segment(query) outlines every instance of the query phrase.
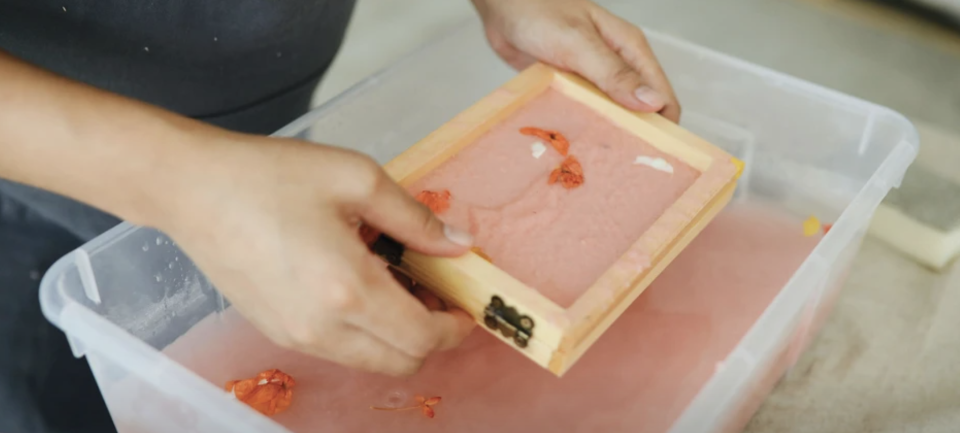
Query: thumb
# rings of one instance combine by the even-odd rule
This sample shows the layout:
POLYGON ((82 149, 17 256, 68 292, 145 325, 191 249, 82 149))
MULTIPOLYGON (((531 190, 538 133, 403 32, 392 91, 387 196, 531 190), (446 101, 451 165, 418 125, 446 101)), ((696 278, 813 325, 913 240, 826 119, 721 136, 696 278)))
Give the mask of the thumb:
POLYGON ((636 70, 611 48, 606 43, 595 31, 581 30, 577 36, 568 47, 564 63, 576 72, 592 82, 617 102, 630 109, 646 112, 657 112, 663 109, 666 103, 665 98, 636 70))
POLYGON ((375 190, 360 208, 358 216, 367 224, 383 232, 408 247, 424 254, 439 256, 458 256, 464 253, 472 246, 473 237, 469 232, 443 223, 428 208, 417 201, 383 172, 375 190))

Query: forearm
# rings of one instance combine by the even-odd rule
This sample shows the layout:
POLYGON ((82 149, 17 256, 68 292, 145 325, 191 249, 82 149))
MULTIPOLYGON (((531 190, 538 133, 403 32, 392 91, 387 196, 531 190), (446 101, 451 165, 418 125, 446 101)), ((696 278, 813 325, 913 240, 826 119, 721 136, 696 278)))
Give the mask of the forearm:
POLYGON ((177 183, 187 181, 176 173, 183 169, 182 161, 200 156, 204 135, 217 135, 218 130, 160 109, 68 80, 26 64, 0 51, 0 177, 52 191, 84 202, 139 224, 151 224, 163 210, 156 200, 163 190, 170 192, 178 190, 177 183))

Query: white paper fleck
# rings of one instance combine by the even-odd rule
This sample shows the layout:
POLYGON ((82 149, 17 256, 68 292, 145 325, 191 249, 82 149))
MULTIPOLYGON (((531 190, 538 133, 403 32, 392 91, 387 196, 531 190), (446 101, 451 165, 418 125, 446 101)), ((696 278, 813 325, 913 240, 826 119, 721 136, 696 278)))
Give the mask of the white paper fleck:
POLYGON ((213 40, 215 42, 219 41, 218 40, 218 37, 214 37, 213 40))
POLYGON ((62 6, 62 8, 63 12, 67 12, 67 10, 66 6, 62 6))
POLYGON ((149 47, 145 46, 144 49, 145 52, 149 52, 149 50, 150 52, 149 47))
POLYGON ((547 147, 541 142, 537 141, 532 144, 531 147, 532 154, 534 158, 538 159, 547 151, 547 147))
POLYGON ((645 156, 640 155, 636 159, 633 164, 640 164, 649 166, 657 170, 669 173, 673 173, 674 169, 672 165, 662 158, 653 158, 645 156))

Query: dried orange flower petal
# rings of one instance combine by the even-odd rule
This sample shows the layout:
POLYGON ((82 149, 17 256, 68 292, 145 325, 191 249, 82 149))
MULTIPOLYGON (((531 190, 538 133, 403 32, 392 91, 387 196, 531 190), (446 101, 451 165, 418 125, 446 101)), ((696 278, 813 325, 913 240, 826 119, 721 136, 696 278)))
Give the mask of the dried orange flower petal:
POLYGON ((567 139, 561 134, 559 132, 532 127, 525 127, 520 129, 521 134, 533 136, 537 137, 546 141, 553 147, 563 156, 567 156, 570 145, 567 139))
POLYGON ((229 381, 225 384, 225 389, 233 394, 236 398, 264 415, 271 416, 282 412, 288 409, 292 402, 293 393, 292 389, 295 385, 294 379, 289 375, 277 369, 271 369, 260 373, 255 378, 229 381))
POLYGON ((576 158, 571 155, 557 168, 552 172, 547 183, 553 184, 559 181, 564 188, 571 189, 579 186, 584 183, 584 179, 582 166, 576 158))
POLYGON ((427 206, 434 214, 439 214, 449 209, 451 196, 449 191, 445 190, 438 192, 425 190, 421 192, 416 196, 416 200, 427 206))
POLYGON ((422 412, 426 417, 430 418, 434 418, 435 416, 435 412, 431 407, 427 406, 422 406, 422 412))

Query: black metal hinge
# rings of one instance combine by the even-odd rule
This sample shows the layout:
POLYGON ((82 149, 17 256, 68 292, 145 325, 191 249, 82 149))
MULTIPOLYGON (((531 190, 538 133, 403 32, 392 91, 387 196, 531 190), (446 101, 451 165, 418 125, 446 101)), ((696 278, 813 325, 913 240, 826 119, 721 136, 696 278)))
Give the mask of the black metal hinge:
POLYGON ((380 235, 373 244, 371 248, 373 253, 381 257, 391 265, 396 267, 401 265, 401 261, 405 250, 404 245, 386 235, 380 235))
POLYGON ((520 314, 515 308, 506 306, 503 300, 497 296, 493 296, 490 303, 484 310, 484 322, 488 328, 495 330, 499 330, 502 335, 507 338, 512 338, 515 344, 521 348, 526 348, 528 344, 529 340, 533 338, 534 321, 528 316, 520 314))

